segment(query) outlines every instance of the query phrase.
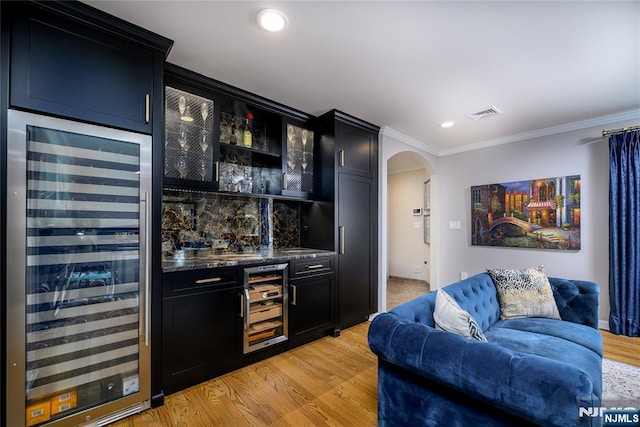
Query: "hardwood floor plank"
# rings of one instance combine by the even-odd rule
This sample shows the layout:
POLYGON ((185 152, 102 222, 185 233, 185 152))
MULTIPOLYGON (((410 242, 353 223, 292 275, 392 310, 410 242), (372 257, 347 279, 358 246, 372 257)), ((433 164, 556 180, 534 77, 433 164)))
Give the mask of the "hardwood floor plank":
MULTIPOLYGON (((284 427, 315 426, 375 426, 377 422, 377 360, 368 347, 367 336, 369 321, 342 331, 339 338, 326 337, 314 342, 219 377, 166 397, 164 406, 146 411, 113 424, 114 427, 201 427, 224 426, 280 426, 284 427)), ((640 366, 640 339, 618 336, 602 330, 605 357, 622 362, 640 366)))
POLYGON ((603 337, 603 344, 606 357, 616 361, 633 365, 640 367, 640 338, 615 335, 608 331, 601 330, 603 337))

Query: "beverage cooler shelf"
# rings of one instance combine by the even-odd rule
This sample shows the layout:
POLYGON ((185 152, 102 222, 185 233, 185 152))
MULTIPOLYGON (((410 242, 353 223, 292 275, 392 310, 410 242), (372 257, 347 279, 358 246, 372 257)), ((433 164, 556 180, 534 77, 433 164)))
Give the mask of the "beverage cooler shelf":
POLYGON ((251 304, 249 313, 250 319, 249 323, 252 325, 255 323, 261 322, 264 320, 275 318, 282 316, 282 303, 275 303, 271 302, 271 304, 263 303, 253 303, 251 304))
POLYGON ((287 340, 288 327, 287 298, 287 274, 288 264, 254 267, 245 269, 245 301, 244 352, 248 353, 287 340))
POLYGON ((250 325, 252 326, 249 329, 249 342, 253 343, 257 341, 274 337, 279 331, 279 330, 283 325, 282 321, 269 321, 269 320, 250 325))

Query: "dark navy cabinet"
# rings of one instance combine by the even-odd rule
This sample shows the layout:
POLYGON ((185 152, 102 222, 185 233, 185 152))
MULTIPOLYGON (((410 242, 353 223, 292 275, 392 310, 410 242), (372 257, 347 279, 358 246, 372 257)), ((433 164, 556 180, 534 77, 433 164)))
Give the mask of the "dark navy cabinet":
POLYGON ((337 295, 336 300, 338 330, 334 333, 339 335, 339 329, 343 329, 364 321, 377 310, 377 256, 378 240, 377 236, 378 210, 377 198, 378 140, 379 127, 337 110, 333 110, 320 117, 321 135, 321 161, 323 165, 320 176, 320 188, 325 198, 334 200, 334 217, 331 221, 318 217, 316 222, 323 221, 325 228, 332 228, 334 232, 335 249, 338 253, 336 265, 337 295))
POLYGON ((154 79, 162 78, 162 64, 171 42, 165 39, 123 22, 111 17, 107 20, 100 12, 85 5, 67 2, 8 2, 3 7, 3 15, 10 14, 10 106, 100 124, 152 134, 153 108, 163 108, 161 103, 154 104, 156 96, 159 102, 163 94, 154 92, 154 79))
POLYGON ((165 274, 163 280, 166 296, 162 302, 162 382, 164 394, 173 392, 198 383, 225 372, 232 363, 238 361, 242 356, 242 333, 241 298, 243 286, 239 278, 239 269, 206 269, 165 274))
POLYGON ((289 298, 290 308, 289 319, 291 339, 297 343, 302 343, 317 339, 333 332, 334 323, 333 310, 335 287, 334 257, 325 257, 291 261, 290 265, 289 298))

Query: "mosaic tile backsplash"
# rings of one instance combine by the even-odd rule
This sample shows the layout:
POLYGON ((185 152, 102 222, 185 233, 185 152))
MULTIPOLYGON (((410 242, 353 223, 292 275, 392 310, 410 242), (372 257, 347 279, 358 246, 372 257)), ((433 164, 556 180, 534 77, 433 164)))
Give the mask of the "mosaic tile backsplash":
POLYGON ((246 251, 259 248, 279 248, 296 247, 300 245, 300 208, 297 203, 274 201, 270 199, 247 197, 237 197, 208 193, 186 192, 166 190, 163 195, 162 246, 164 255, 170 256, 174 251, 188 247, 209 247, 218 250, 246 251))

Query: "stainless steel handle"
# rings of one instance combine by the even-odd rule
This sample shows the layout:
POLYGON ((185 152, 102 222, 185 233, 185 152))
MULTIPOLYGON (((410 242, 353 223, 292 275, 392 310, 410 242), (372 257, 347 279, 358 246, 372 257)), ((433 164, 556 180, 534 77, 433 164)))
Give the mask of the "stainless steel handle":
POLYGON ((149 346, 150 313, 151 307, 150 264, 151 266, 150 257, 150 251, 151 247, 150 242, 150 213, 151 209, 149 207, 150 202, 149 197, 149 192, 145 190, 144 195, 144 232, 145 234, 143 242, 140 242, 144 245, 145 263, 145 269, 144 267, 145 275, 145 312, 144 319, 145 327, 144 325, 145 346, 149 346))
POLYGON ((218 277, 213 277, 215 278, 200 279, 195 281, 195 284, 203 284, 215 282, 218 282, 222 280, 222 278, 218 277))
POLYGON ((148 94, 146 94, 145 99, 145 123, 149 123, 150 117, 150 95, 148 94))
POLYGON ((296 285, 290 285, 290 286, 292 289, 292 300, 291 304, 294 306, 296 305, 297 299, 297 289, 296 285))
POLYGON ((344 254, 345 252, 345 231, 344 226, 339 226, 339 254, 344 254))
POLYGON ((249 293, 247 288, 245 288, 244 291, 244 307, 245 311, 243 312, 245 313, 244 320, 244 328, 245 330, 249 329, 250 323, 250 318, 249 320, 250 314, 249 310, 250 298, 249 293))
POLYGON ((244 310, 245 304, 244 295, 242 294, 240 294, 240 317, 244 318, 245 316, 245 308, 244 310))
POLYGON ((345 165, 345 154, 344 150, 340 150, 339 153, 339 165, 340 167, 344 167, 345 165))
POLYGON ((316 264, 312 265, 306 266, 307 269, 316 269, 324 267, 324 265, 322 264, 316 264))
POLYGON ((287 189, 287 173, 285 172, 283 173, 282 174, 282 188, 286 190, 287 189))
POLYGON ((217 161, 214 163, 215 169, 215 182, 219 182, 219 161, 217 161))

